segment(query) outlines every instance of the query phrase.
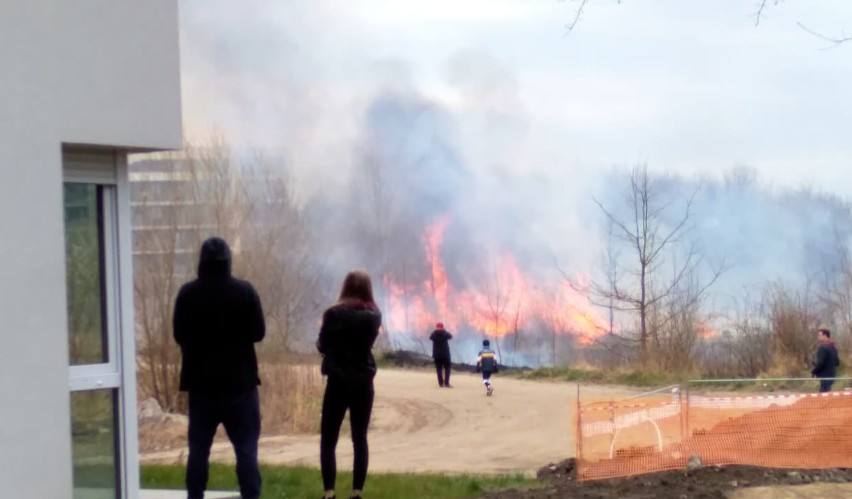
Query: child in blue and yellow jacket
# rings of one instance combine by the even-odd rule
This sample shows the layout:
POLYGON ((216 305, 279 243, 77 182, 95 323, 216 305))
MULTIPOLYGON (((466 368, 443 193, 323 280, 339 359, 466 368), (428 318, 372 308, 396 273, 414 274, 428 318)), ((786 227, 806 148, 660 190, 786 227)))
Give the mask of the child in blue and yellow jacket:
POLYGON ((486 395, 491 396, 493 392, 493 387, 490 379, 492 373, 498 372, 498 359, 496 353, 490 349, 490 341, 486 339, 482 341, 483 348, 479 353, 477 359, 476 368, 477 372, 482 372, 483 383, 486 389, 486 395))

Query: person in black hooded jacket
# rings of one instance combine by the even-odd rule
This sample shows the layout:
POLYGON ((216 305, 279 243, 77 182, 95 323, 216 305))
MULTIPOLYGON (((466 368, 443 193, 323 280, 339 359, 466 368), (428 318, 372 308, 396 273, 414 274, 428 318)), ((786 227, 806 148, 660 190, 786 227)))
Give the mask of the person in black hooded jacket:
POLYGON ((182 359, 179 390, 188 392, 189 404, 188 455, 186 475, 186 486, 189 499, 203 498, 207 483, 210 448, 218 425, 223 424, 236 454, 236 468, 242 499, 256 499, 260 497, 261 481, 257 458, 260 423, 259 397, 257 388, 260 383, 254 344, 265 337, 265 323, 260 299, 252 284, 231 276, 231 253, 226 241, 214 236, 201 245, 197 279, 183 285, 176 298, 173 319, 173 335, 181 349, 182 359))
POLYGON ((373 379, 376 373, 376 364, 371 351, 380 329, 382 316, 374 300, 370 276, 364 270, 353 270, 347 274, 337 302, 325 311, 316 346, 323 357, 321 371, 327 378, 322 408, 321 425, 320 459, 325 498, 335 498, 336 464, 335 452, 341 426, 347 409, 349 410, 351 433, 354 453, 352 498, 360 498, 366 479, 369 456, 367 434, 374 398, 373 379))

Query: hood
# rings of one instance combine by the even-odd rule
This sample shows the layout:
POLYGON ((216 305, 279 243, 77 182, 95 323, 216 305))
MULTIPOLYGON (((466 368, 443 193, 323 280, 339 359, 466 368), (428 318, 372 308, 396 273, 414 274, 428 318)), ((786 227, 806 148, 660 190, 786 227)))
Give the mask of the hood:
POLYGON ((822 341, 822 344, 829 346, 833 348, 836 348, 834 340, 829 338, 822 341))
POLYGON ((218 237, 212 237, 203 242, 201 247, 198 268, 198 278, 205 278, 227 277, 231 275, 231 266, 232 258, 230 249, 227 243, 222 239, 218 237))

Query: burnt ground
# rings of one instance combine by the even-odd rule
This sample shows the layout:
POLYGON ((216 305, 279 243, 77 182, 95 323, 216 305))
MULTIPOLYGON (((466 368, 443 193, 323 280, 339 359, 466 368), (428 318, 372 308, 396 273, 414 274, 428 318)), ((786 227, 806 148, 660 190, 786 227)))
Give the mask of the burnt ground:
POLYGON ((852 482, 852 469, 797 470, 764 468, 745 466, 731 466, 723 467, 709 466, 689 471, 670 471, 625 478, 579 482, 575 478, 575 462, 574 458, 543 467, 538 472, 539 487, 526 490, 507 490, 485 494, 482 499, 533 499, 556 498, 599 499, 655 499, 659 498, 688 499, 724 499, 729 492, 744 487, 822 483, 841 483, 852 482))

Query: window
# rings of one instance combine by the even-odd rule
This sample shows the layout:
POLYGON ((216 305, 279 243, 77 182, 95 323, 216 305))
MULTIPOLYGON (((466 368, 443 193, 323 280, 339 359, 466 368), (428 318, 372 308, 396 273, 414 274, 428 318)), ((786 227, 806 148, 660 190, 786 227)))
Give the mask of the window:
POLYGON ((71 417, 74 499, 113 499, 118 497, 119 471, 117 445, 118 440, 117 423, 117 389, 71 392, 71 417))
POLYGON ((63 153, 64 183, 63 187, 64 203, 69 378, 74 499, 114 499, 135 497, 138 480, 135 420, 135 380, 133 373, 132 289, 131 284, 129 209, 126 176, 126 154, 109 151, 73 151, 63 153), (124 258, 119 248, 126 248, 124 258), (121 212, 128 220, 120 219, 121 212))
POLYGON ((65 183, 64 188, 65 212, 67 292, 69 345, 69 365, 79 365, 108 363, 108 345, 105 299, 103 221, 103 204, 104 190, 102 186, 90 184, 65 183))

